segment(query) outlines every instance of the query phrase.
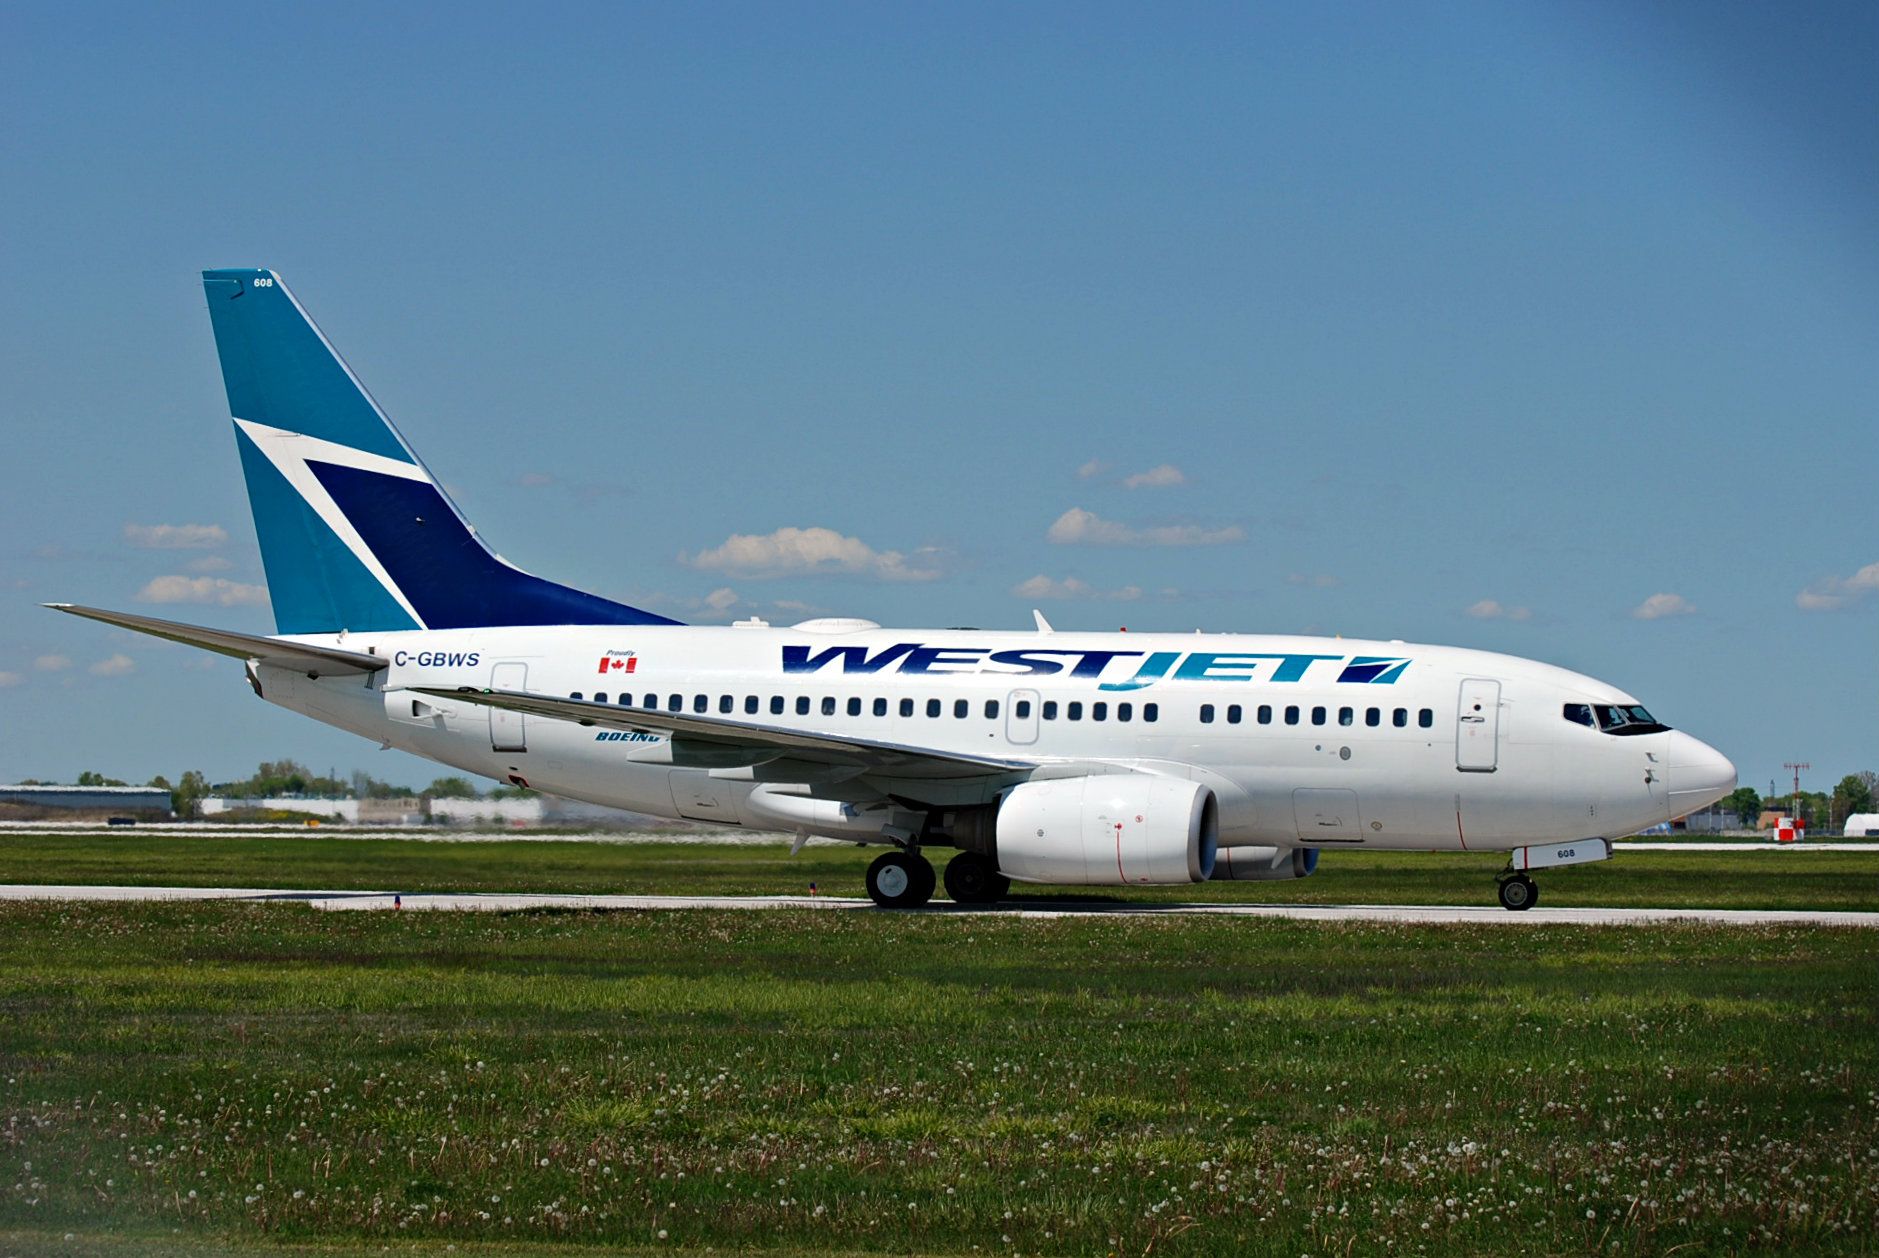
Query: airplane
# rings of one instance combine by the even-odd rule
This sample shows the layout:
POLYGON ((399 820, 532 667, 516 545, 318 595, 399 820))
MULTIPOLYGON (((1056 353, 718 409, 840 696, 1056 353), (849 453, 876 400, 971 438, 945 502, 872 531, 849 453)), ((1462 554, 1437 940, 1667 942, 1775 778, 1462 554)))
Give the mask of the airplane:
POLYGON ((1323 850, 1507 851, 1497 898, 1510 911, 1538 902, 1532 871, 1611 858, 1611 840, 1701 809, 1734 789, 1733 763, 1610 684, 1542 662, 1458 647, 1301 636, 1056 631, 1039 611, 1030 630, 890 630, 866 619, 823 617, 780 628, 753 617, 727 626, 693 626, 525 573, 488 547, 275 272, 222 268, 202 277, 278 632, 266 637, 63 603, 48 607, 240 659, 257 697, 391 747, 506 783, 639 813, 743 827, 885 847, 866 872, 867 894, 886 909, 927 905, 939 884, 928 849, 954 849, 942 881, 954 902, 985 905, 1008 897, 1012 883, 1123 887, 1310 877, 1323 850))

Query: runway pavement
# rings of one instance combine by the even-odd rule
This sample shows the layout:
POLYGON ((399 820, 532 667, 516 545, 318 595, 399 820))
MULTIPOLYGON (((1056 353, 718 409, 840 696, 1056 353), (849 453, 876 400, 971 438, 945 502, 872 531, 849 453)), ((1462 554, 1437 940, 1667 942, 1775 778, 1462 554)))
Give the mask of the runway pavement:
MULTIPOLYGON (((995 906, 959 906, 941 900, 918 912, 976 913, 1033 918, 1091 915, 1180 916, 1240 916, 1328 922, 1390 922, 1427 924, 1546 925, 1640 925, 1676 923, 1742 926, 1807 925, 1879 929, 1879 912, 1618 908, 1537 908, 1513 913, 1493 905, 1425 906, 1128 903, 1111 901, 1015 901, 995 906)), ((396 897, 392 892, 233 888, 71 886, 0 884, 0 900, 53 900, 95 902, 232 901, 255 903, 303 903, 322 910, 443 911, 762 909, 794 908, 833 911, 874 909, 867 899, 838 897, 406 893, 396 897)))

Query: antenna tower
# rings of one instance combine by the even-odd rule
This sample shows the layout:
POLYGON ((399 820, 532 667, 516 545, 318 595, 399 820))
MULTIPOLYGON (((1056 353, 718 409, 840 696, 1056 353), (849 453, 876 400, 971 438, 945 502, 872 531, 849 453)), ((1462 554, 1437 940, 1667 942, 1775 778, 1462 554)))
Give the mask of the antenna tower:
POLYGON ((1811 769, 1811 764, 1803 762, 1791 762, 1783 764, 1784 769, 1791 771, 1793 775, 1792 815, 1797 822, 1801 820, 1799 779, 1801 773, 1811 769))

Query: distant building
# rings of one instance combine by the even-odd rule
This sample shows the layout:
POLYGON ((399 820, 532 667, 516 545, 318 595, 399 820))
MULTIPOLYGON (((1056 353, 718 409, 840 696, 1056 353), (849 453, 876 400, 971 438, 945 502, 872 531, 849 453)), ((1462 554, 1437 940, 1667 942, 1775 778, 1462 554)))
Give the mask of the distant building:
POLYGON ((1843 834, 1848 837, 1879 837, 1879 814, 1853 814, 1847 818, 1843 834))
POLYGON ((167 819, 171 814, 172 801, 170 790, 156 787, 36 785, 0 785, 0 818, 12 817, 23 820, 48 819, 62 813, 104 814, 167 819))
POLYGON ((1740 819, 1736 813, 1719 803, 1690 814, 1672 827, 1687 833, 1696 834, 1701 833, 1714 834, 1740 828, 1740 819))

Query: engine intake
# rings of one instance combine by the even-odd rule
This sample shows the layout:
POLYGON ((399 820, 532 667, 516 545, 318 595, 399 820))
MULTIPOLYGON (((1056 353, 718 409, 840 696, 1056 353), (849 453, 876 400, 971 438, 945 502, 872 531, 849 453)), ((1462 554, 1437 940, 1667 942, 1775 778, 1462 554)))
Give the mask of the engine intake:
POLYGON ((1319 849, 1307 847, 1287 848, 1272 846, 1247 846, 1221 849, 1213 875, 1214 880, 1287 880, 1307 877, 1314 873, 1318 863, 1319 849))
POLYGON ((1003 874, 1025 882, 1089 885, 1175 884, 1205 881, 1214 870, 1218 831, 1217 805, 1212 790, 1189 780, 1139 774, 1093 776, 1026 782, 1007 792, 997 809, 992 857, 1003 874))

